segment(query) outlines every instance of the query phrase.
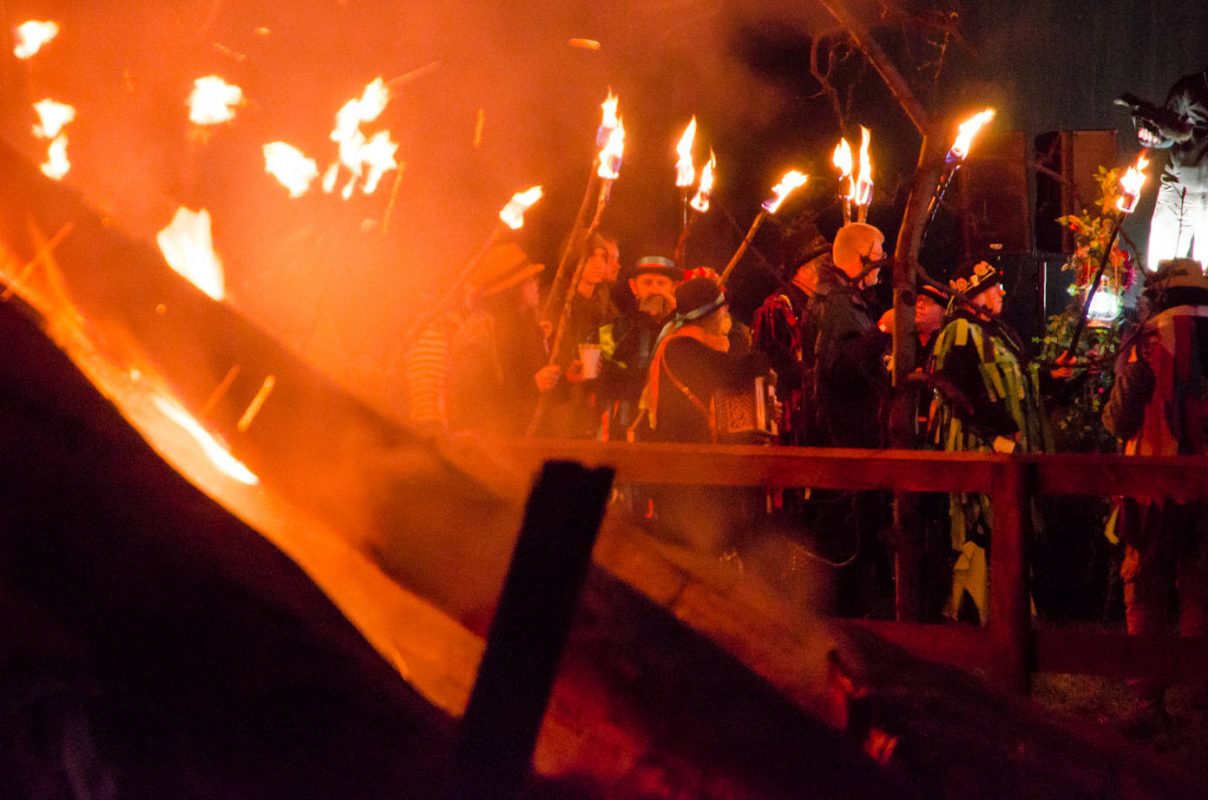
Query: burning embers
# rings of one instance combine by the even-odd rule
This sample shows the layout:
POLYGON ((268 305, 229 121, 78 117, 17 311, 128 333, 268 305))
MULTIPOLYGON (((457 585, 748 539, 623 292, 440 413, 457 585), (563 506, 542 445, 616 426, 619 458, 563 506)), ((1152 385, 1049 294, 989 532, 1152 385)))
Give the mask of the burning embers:
POLYGON ((157 242, 165 259, 172 269, 214 300, 221 301, 224 296, 224 277, 222 263, 213 248, 210 215, 205 209, 195 212, 180 206, 169 225, 157 234, 157 242))
POLYGON ((213 75, 195 79, 193 91, 188 99, 187 104, 190 110, 189 121, 198 126, 208 126, 225 123, 234 119, 236 108, 245 102, 243 91, 239 86, 229 84, 221 77, 213 75))
POLYGON ((75 119, 76 112, 73 106, 45 98, 33 105, 40 121, 32 127, 35 137, 49 141, 47 160, 41 166, 42 173, 55 180, 61 180, 70 169, 71 165, 67 155, 68 138, 62 129, 75 119))
POLYGON ((288 191, 291 198, 296 198, 306 194, 319 171, 315 161, 307 157, 297 148, 284 142, 278 141, 264 145, 265 168, 267 172, 275 177, 288 191))
POLYGON ((58 34, 60 30, 58 24, 52 21, 45 21, 29 20, 19 25, 14 32, 16 41, 13 53, 18 59, 26 60, 37 54, 43 46, 53 40, 58 34))
POLYGON ((359 182, 363 194, 372 194, 385 173, 400 166, 394 157, 399 145, 392 141, 389 130, 378 131, 368 138, 360 127, 376 120, 386 108, 390 95, 384 81, 379 77, 367 86, 360 97, 348 101, 337 114, 336 126, 329 137, 339 145, 339 158, 329 166, 323 177, 323 190, 328 193, 333 192, 343 166, 351 175, 340 193, 344 200, 349 199, 359 182))

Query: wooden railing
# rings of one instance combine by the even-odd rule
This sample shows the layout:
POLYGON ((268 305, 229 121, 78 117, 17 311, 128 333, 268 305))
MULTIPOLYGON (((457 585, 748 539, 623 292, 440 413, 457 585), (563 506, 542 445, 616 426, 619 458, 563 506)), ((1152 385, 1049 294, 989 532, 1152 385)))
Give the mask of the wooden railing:
MULTIPOLYGON (((493 443, 492 448, 519 464, 534 468, 547 459, 566 459, 615 468, 617 481, 659 484, 776 487, 807 486, 820 489, 887 490, 898 492, 985 492, 994 500, 995 526, 991 544, 990 606, 986 626, 932 624, 896 621, 854 621, 922 658, 986 671, 1006 688, 1027 692, 1031 672, 1063 672, 1106 676, 1201 677, 1208 672, 1208 639, 1140 638, 1117 634, 1033 629, 1030 610, 1027 516, 1033 495, 1145 496, 1208 499, 1208 459, 1065 455, 1008 456, 992 454, 738 446, 601 443, 581 441, 524 440, 493 443)), ((900 541, 899 548, 918 548, 921 542, 900 541)))

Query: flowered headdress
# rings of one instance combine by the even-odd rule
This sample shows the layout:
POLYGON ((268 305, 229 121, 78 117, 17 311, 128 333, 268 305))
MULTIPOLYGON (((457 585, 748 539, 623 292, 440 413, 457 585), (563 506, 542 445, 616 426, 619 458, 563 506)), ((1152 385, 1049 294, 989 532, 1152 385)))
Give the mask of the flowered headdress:
POLYGON ((990 287, 999 283, 1001 279, 1001 272, 994 266, 983 260, 958 269, 955 277, 948 282, 951 289, 968 300, 990 287))

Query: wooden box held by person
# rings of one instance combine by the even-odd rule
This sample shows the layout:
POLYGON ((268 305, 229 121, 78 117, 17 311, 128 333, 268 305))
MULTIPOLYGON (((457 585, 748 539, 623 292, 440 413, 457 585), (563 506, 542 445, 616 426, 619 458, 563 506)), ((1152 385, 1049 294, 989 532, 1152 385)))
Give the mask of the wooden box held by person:
POLYGON ((774 381, 761 376, 755 378, 750 388, 741 391, 717 390, 712 397, 715 410, 718 440, 725 442, 761 442, 778 435, 778 423, 775 412, 775 392, 774 381))

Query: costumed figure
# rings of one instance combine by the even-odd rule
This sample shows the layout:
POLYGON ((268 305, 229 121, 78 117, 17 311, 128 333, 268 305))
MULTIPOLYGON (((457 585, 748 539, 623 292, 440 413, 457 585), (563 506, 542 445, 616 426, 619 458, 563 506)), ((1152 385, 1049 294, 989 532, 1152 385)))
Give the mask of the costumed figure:
MULTIPOLYGON (((1122 349, 1110 398, 1102 413, 1105 426, 1122 441, 1124 454, 1147 456, 1203 456, 1208 453, 1208 283, 1198 262, 1188 259, 1163 261, 1158 271, 1147 280, 1145 290, 1152 313, 1122 349)), ((1126 549, 1121 569, 1128 634, 1144 636, 1166 634, 1171 597, 1177 588, 1179 634, 1186 637, 1208 636, 1208 503, 1161 497, 1125 498, 1119 505, 1113 530, 1126 549)), ((1160 723, 1164 717, 1165 682, 1150 679, 1130 681, 1140 704, 1135 722, 1145 725, 1160 723)), ((1204 680, 1196 688, 1200 702, 1206 700, 1204 680)))
POLYGON ((471 312, 453 338, 450 349, 448 412, 451 431, 472 431, 511 436, 522 436, 534 413, 540 394, 553 390, 561 380, 562 368, 549 364, 537 313, 539 300, 536 277, 545 267, 531 262, 520 248, 511 242, 495 247, 484 257, 467 282, 471 312))
POLYGON ((786 282, 767 298, 754 314, 752 328, 753 346, 768 355, 777 376, 776 392, 784 407, 780 428, 780 444, 800 446, 815 444, 812 419, 814 411, 809 399, 813 392, 814 347, 817 335, 815 321, 808 305, 817 288, 819 271, 823 264, 830 265, 831 243, 818 233, 809 242, 799 256, 788 265, 783 276, 786 282))
MULTIPOLYGON (((949 283, 954 292, 949 321, 939 333, 932 357, 932 371, 942 380, 931 409, 930 427, 936 449, 952 452, 1034 452, 1046 450, 1044 420, 1040 407, 1039 369, 1026 363, 1020 338, 999 320, 1005 295, 998 269, 984 261, 964 266, 949 283)), ((992 506, 987 494, 952 494, 949 501, 951 544, 956 554, 951 595, 943 614, 956 619, 966 593, 984 624, 988 602, 988 546, 993 524, 992 506)))
POLYGON ((1150 226, 1147 264, 1151 269, 1162 260, 1190 256, 1202 263, 1208 263, 1208 69, 1181 77, 1169 90, 1164 108, 1157 108, 1127 94, 1117 101, 1132 108, 1139 142, 1143 147, 1168 150, 1168 155, 1150 226))

